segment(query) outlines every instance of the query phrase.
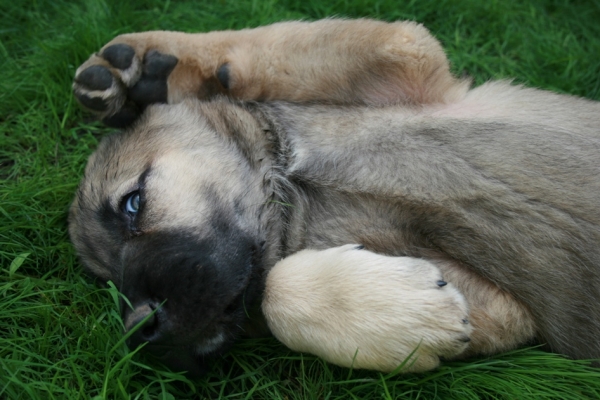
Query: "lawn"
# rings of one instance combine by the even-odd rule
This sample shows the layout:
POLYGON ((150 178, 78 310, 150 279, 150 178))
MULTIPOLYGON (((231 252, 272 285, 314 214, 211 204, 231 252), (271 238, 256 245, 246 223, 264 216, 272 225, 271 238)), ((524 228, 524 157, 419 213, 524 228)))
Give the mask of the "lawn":
POLYGON ((491 358, 449 363, 435 371, 417 375, 388 375, 366 371, 352 371, 331 366, 313 357, 290 352, 272 339, 241 341, 231 353, 216 362, 209 376, 194 382, 153 364, 151 368, 144 358, 128 350, 121 339, 122 326, 116 309, 116 290, 98 287, 83 274, 67 235, 66 213, 88 157, 107 130, 78 107, 69 90, 76 67, 110 38, 125 32, 160 29, 194 32, 251 27, 282 20, 299 19, 311 20, 330 16, 379 18, 386 20, 409 19, 423 22, 443 42, 456 74, 469 74, 477 85, 489 79, 510 78, 527 85, 600 100, 600 3, 595 0, 535 0, 522 2, 502 0, 331 0, 220 0, 210 1, 36 0, 0 0, 0 208, 0 399, 102 398, 111 399, 263 398, 300 399, 360 398, 461 399, 493 398, 516 399, 600 399, 600 370, 536 349, 527 349, 491 358))

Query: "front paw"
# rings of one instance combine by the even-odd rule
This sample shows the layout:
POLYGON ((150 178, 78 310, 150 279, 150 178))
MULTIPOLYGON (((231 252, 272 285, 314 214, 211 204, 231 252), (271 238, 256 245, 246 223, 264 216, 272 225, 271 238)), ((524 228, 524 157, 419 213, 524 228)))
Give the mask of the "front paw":
POLYGON ((335 364, 348 367, 392 371, 403 363, 402 372, 420 372, 438 367, 441 358, 453 358, 466 350, 472 328, 468 321, 468 313, 466 301, 456 288, 444 281, 438 268, 425 260, 406 257, 387 257, 363 250, 354 245, 348 245, 322 251, 304 250, 281 261, 269 272, 262 308, 270 328, 276 337, 291 349, 311 353, 335 364))
POLYGON ((107 46, 93 55, 77 69, 73 84, 73 91, 78 101, 85 107, 101 118, 106 125, 117 127, 124 127, 131 124, 141 113, 147 105, 155 103, 166 103, 168 95, 167 78, 174 68, 178 61, 177 57, 151 50, 138 54, 132 45, 116 43, 107 46))

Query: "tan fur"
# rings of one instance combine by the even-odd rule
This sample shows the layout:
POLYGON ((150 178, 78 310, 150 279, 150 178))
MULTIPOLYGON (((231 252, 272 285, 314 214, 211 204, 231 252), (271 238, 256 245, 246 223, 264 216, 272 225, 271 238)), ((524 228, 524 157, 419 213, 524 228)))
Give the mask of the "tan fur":
POLYGON ((436 261, 432 263, 412 258, 379 256, 367 251, 355 250, 356 244, 321 251, 303 250, 277 263, 268 275, 262 308, 272 333, 289 348, 314 354, 337 365, 356 368, 372 369, 389 372, 396 369, 414 351, 413 355, 402 370, 408 373, 428 370, 438 366, 440 355, 446 359, 465 358, 475 355, 491 355, 514 349, 535 337, 533 318, 526 308, 507 293, 456 263, 436 261), (443 279, 455 283, 439 289, 434 282, 443 279), (438 296, 449 296, 446 302, 438 296), (459 341, 468 337, 469 343, 459 341))
MULTIPOLYGON (((312 22, 288 22, 252 29, 194 34, 160 31, 120 35, 103 47, 118 43, 128 44, 136 50, 136 61, 125 73, 113 68, 98 55, 94 55, 77 69, 76 77, 90 65, 105 65, 129 87, 139 78, 143 57, 150 49, 176 56, 179 61, 168 80, 168 103, 175 103, 190 97, 204 98, 219 93, 226 93, 242 100, 285 100, 297 102, 321 101, 341 104, 360 103, 373 105, 390 104, 399 102, 413 104, 448 103, 462 98, 468 89, 468 81, 458 80, 450 74, 449 64, 439 43, 422 25, 407 21, 391 23, 369 20, 341 20, 337 19, 312 22), (224 64, 230 64, 231 80, 229 91, 220 86, 215 77, 217 69, 224 64)), ((114 93, 111 107, 101 117, 116 113, 124 103, 125 93, 114 93)), ((75 91, 86 91, 83 87, 75 84, 75 91)))
MULTIPOLYGON (((105 65, 117 79, 109 89, 95 94, 75 82, 74 92, 111 100, 104 116, 117 112, 125 102, 126 89, 138 79, 144 55, 151 50, 174 55, 180 60, 168 79, 168 106, 150 106, 132 130, 103 144, 91 159, 70 216, 70 234, 88 269, 104 279, 117 279, 123 268, 117 256, 136 242, 114 238, 95 212, 106 198, 115 210, 148 165, 153 169, 144 186, 148 200, 139 237, 179 229, 201 238, 212 237, 214 214, 228 216, 231 225, 244 232, 259 232, 266 241, 264 260, 267 270, 283 257, 268 276, 263 308, 272 332, 291 348, 312 352, 341 365, 391 371, 417 348, 407 372, 437 367, 439 356, 455 358, 511 350, 536 338, 554 350, 580 358, 600 356, 597 338, 598 263, 597 244, 600 239, 597 193, 600 188, 597 155, 600 106, 593 102, 515 86, 505 82, 489 83, 467 92, 468 83, 452 77, 441 46, 422 26, 412 22, 386 23, 368 20, 327 20, 308 23, 291 21, 251 30, 198 34, 155 32, 121 35, 108 44, 125 43, 135 48, 136 58, 128 71, 115 70, 96 54, 80 67, 77 74, 92 65, 105 65), (191 100, 221 93, 244 100, 319 102, 312 105, 272 104, 242 105, 222 99, 206 103, 191 100), (215 74, 227 62, 231 70, 230 89, 222 88, 215 74), (370 251, 353 251, 346 243, 362 243, 370 251), (452 284, 440 289, 433 284, 439 276, 452 284), (454 337, 468 334, 471 342, 457 345, 454 337), (469 324, 463 324, 466 308, 467 303, 469 324)), ((198 342, 209 343, 227 332, 215 330, 198 342)))
POLYGON ((451 284, 440 287, 437 282, 443 280, 439 269, 427 261, 408 257, 389 257, 358 249, 354 244, 320 251, 303 250, 277 263, 268 275, 262 308, 272 333, 283 343, 293 350, 309 352, 337 365, 362 369, 370 369, 391 372, 405 362, 402 372, 421 372, 437 367, 440 361, 439 357, 451 358, 465 352, 472 328, 467 322, 467 307, 464 297, 451 284))
POLYGON ((441 271, 443 278, 454 283, 456 287, 467 300, 469 307, 469 321, 473 329, 470 335, 471 342, 465 352, 461 353, 458 358, 465 358, 476 355, 491 355, 514 349, 529 342, 535 337, 536 329, 533 317, 527 308, 512 296, 487 280, 473 273, 466 268, 454 262, 442 262, 438 260, 435 264, 441 271))

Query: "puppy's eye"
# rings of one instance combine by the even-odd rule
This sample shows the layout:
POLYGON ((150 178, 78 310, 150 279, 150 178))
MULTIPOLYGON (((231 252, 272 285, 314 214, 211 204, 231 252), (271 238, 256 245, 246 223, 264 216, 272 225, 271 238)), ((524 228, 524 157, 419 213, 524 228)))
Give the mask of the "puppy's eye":
POLYGON ((140 195, 138 191, 135 191, 126 196, 124 204, 124 211, 133 216, 134 216, 139 212, 140 204, 140 195))

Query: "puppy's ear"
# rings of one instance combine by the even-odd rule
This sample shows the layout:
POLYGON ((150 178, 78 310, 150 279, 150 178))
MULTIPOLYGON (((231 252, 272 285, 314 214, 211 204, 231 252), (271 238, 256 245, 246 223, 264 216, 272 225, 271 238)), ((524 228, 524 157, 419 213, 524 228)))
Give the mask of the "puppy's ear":
POLYGON ((254 168, 258 168, 262 160, 270 154, 272 149, 271 128, 267 120, 258 108, 252 104, 236 102, 224 97, 219 97, 209 103, 198 105, 202 108, 201 112, 206 118, 209 124, 220 134, 229 138, 239 149, 254 168))

